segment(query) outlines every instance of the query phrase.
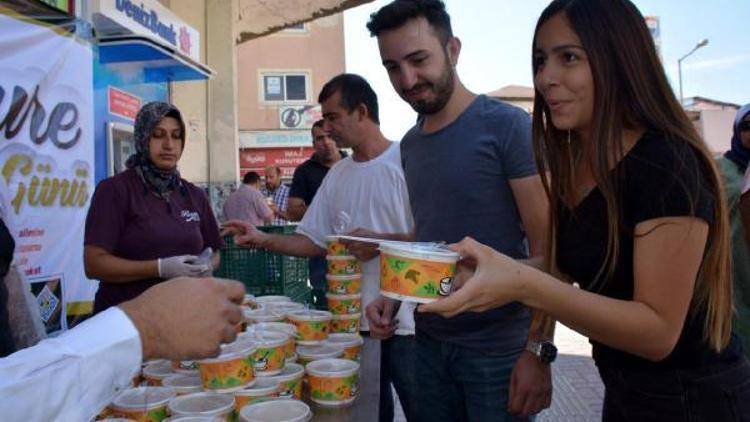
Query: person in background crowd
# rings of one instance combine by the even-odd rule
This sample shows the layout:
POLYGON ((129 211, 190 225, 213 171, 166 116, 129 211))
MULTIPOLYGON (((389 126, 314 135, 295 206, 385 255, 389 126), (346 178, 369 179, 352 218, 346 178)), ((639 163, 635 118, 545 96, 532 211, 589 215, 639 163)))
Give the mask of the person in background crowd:
MULTIPOLYGON (((467 235, 475 236, 514 257, 542 260, 547 203, 532 152, 530 118, 523 110, 470 91, 463 85, 456 71, 462 43, 453 35, 449 16, 443 3, 437 0, 396 0, 372 15, 367 27, 378 40, 382 62, 395 90, 419 115, 417 124, 403 138, 401 144, 402 161, 416 227, 416 241, 440 241, 455 242, 467 235)), ((523 420, 551 404, 550 360, 536 356, 537 347, 543 342, 551 348, 552 332, 541 322, 529 330, 531 318, 529 310, 516 302, 486 312, 466 314, 450 320, 434 315, 420 314, 416 315, 417 361, 417 379, 422 381, 417 393, 418 419, 425 421, 500 421, 523 420)), ((389 299, 381 298, 368 307, 367 315, 373 331, 390 325, 389 299)))
POLYGON ((98 313, 110 307, 135 297, 153 285, 167 279, 182 276, 209 276, 219 263, 218 251, 222 245, 217 222, 204 191, 180 177, 177 167, 185 147, 186 138, 185 123, 179 110, 173 105, 162 102, 151 102, 144 105, 136 116, 134 133, 136 152, 126 162, 127 170, 100 182, 95 191, 86 220, 84 245, 84 263, 87 276, 100 281, 94 304, 94 313, 98 313))
MULTIPOLYGON (((324 120, 317 120, 311 130, 314 152, 312 157, 296 168, 294 173, 288 201, 287 216, 289 221, 301 221, 329 169, 346 156, 345 152, 338 149, 335 142, 323 128, 324 120)), ((327 283, 325 276, 326 272, 326 262, 325 257, 309 257, 309 277, 312 287, 313 302, 318 309, 327 309, 327 303, 325 295, 327 283)))
POLYGON ((265 186, 261 191, 266 198, 272 198, 272 203, 269 205, 275 215, 271 223, 273 225, 285 225, 288 221, 286 214, 290 189, 288 185, 281 182, 282 171, 280 167, 276 166, 269 166, 265 168, 265 186))
POLYGON ((533 121, 535 151, 539 167, 550 169, 543 177, 551 204, 551 229, 546 272, 526 265, 468 238, 454 247, 464 258, 476 260, 476 274, 448 298, 420 308, 449 317, 465 311, 479 311, 516 301, 538 309, 590 338, 593 345, 593 355, 605 387, 602 421, 742 421, 750 414, 750 362, 744 357, 740 341, 732 333, 732 283, 728 212, 719 171, 709 150, 700 138, 671 89, 643 16, 629 0, 554 0, 541 14, 533 37, 533 73, 536 92, 533 121))
POLYGON ((36 345, 16 352, 0 360, 0 406, 3 422, 54 421, 91 421, 122 389, 129 388, 143 361, 159 358, 174 360, 193 360, 213 357, 219 354, 221 343, 229 343, 236 338, 235 326, 243 319, 240 304, 244 297, 244 286, 237 281, 180 277, 153 286, 134 299, 123 302, 100 313, 56 337, 44 340, 36 345))
POLYGON ((226 220, 238 219, 245 221, 255 226, 258 226, 271 224, 274 214, 260 189, 260 175, 254 171, 250 171, 244 175, 242 184, 227 198, 223 209, 226 220))
POLYGON ((719 161, 719 167, 724 178, 725 189, 730 217, 730 233, 732 244, 732 258, 734 285, 734 295, 735 317, 733 323, 735 332, 742 341, 746 356, 750 357, 750 246, 745 239, 745 234, 748 229, 743 222, 741 214, 741 195, 745 182, 744 177, 748 169, 748 162, 750 158, 750 104, 746 104, 738 111, 735 118, 731 143, 731 148, 719 161))
POLYGON ((749 249, 750 247, 750 169, 749 167, 745 174, 745 182, 740 201, 740 212, 741 218, 745 232, 745 239, 749 249))
MULTIPOLYGON (((382 239, 403 240, 412 238, 413 224, 401 162, 399 145, 386 139, 380 130, 379 111, 376 93, 362 77, 352 74, 340 74, 325 84, 318 98, 325 120, 323 129, 332 136, 338 147, 352 148, 353 155, 342 160, 328 172, 294 235, 270 235, 254 230, 251 226, 230 222, 226 225, 238 235, 234 238, 238 245, 259 246, 275 252, 298 256, 325 256, 327 235, 346 234, 382 239)), ((399 324, 394 325, 392 334, 396 334, 381 343, 379 421, 393 421, 394 409, 391 382, 399 395, 404 413, 408 420, 416 420, 415 392, 418 388, 414 368, 415 355, 413 305, 404 304, 398 315, 399 324)), ((380 267, 375 243, 354 242, 348 245, 349 251, 362 262, 362 305, 365 306, 379 295, 380 267)), ((362 332, 369 332, 367 321, 362 320, 362 332)))

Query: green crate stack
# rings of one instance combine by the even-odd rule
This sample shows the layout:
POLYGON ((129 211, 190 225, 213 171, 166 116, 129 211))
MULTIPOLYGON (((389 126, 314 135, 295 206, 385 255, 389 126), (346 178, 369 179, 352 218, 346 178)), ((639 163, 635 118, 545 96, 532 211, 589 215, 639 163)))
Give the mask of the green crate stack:
MULTIPOLYGON (((223 239, 225 244, 221 252, 221 260, 219 268, 215 273, 216 276, 240 281, 245 284, 247 292, 256 296, 269 295, 283 295, 288 296, 297 302, 306 303, 311 302, 311 290, 308 284, 308 259, 277 254, 264 249, 254 249, 237 247, 230 235, 223 239)), ((274 234, 290 234, 295 232, 295 226, 264 226, 258 227, 261 231, 274 234)))

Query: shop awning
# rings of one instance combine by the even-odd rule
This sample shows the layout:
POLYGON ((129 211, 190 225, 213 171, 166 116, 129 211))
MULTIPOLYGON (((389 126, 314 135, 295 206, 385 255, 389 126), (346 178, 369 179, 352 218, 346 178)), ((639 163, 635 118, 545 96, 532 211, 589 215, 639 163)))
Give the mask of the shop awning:
POLYGON ((173 49, 146 36, 134 35, 124 35, 122 36, 110 36, 102 37, 97 40, 99 49, 99 58, 101 63, 109 64, 114 63, 136 63, 143 67, 145 74, 145 82, 164 82, 173 81, 204 80, 212 77, 214 73, 210 68, 197 62, 173 49))

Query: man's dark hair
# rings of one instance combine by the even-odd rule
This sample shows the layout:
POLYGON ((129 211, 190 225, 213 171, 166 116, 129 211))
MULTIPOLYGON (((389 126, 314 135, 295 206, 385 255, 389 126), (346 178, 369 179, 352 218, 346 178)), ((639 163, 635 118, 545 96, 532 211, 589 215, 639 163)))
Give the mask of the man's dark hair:
POLYGON ((446 45, 449 40, 453 35, 450 19, 442 0, 395 0, 371 15, 370 20, 366 25, 372 36, 377 37, 383 32, 401 27, 409 20, 424 17, 428 22, 435 33, 438 37, 442 45, 446 45))
POLYGON ((379 116, 377 95, 366 80, 360 75, 343 73, 333 78, 324 85, 318 97, 318 102, 321 104, 340 91, 341 97, 339 105, 347 111, 351 113, 358 105, 363 104, 367 107, 369 117, 374 123, 379 124, 379 116))
POLYGON ((259 182, 260 180, 260 176, 257 172, 251 171, 245 174, 243 178, 243 184, 255 184, 259 182))

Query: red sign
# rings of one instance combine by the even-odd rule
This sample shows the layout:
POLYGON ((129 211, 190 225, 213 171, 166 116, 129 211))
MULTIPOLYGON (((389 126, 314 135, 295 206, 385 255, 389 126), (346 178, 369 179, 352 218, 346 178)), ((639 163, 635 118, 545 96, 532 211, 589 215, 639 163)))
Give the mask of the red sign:
POLYGON ((283 177, 292 177, 295 168, 311 157, 314 151, 312 147, 289 147, 287 148, 244 148, 240 149, 240 158, 241 176, 250 171, 254 171, 258 172, 262 175, 266 166, 277 166, 281 168, 283 177))
POLYGON ((115 115, 131 120, 135 120, 136 115, 141 106, 141 98, 110 86, 108 89, 108 103, 109 113, 115 115))

